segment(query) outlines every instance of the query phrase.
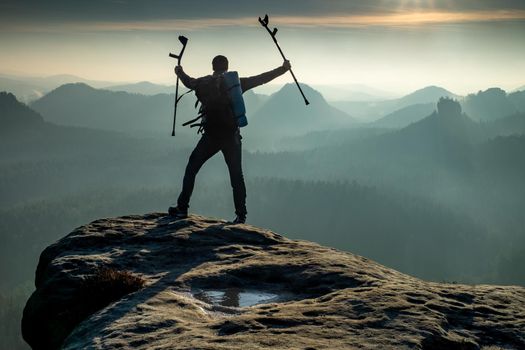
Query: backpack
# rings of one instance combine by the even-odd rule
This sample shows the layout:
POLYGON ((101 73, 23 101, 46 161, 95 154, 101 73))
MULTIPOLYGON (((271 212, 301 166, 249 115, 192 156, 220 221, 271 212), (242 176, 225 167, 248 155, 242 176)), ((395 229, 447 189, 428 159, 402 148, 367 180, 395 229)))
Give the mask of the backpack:
POLYGON ((203 130, 208 133, 222 133, 236 130, 237 124, 232 110, 229 96, 225 84, 223 74, 216 76, 207 76, 200 79, 195 89, 195 94, 197 98, 195 105, 196 108, 200 102, 198 117, 183 124, 187 125, 191 124, 190 127, 199 127, 199 133, 203 130), (201 119, 200 123, 194 123, 199 119, 201 119))
POLYGON ((195 105, 195 109, 201 103, 197 118, 189 121, 183 124, 192 127, 199 126, 199 132, 205 131, 209 133, 224 133, 234 131, 239 127, 243 127, 247 125, 247 120, 245 114, 245 109, 239 77, 237 72, 228 72, 215 76, 207 76, 199 79, 195 92, 197 99, 195 105), (197 119, 201 119, 201 123, 196 123, 197 119))

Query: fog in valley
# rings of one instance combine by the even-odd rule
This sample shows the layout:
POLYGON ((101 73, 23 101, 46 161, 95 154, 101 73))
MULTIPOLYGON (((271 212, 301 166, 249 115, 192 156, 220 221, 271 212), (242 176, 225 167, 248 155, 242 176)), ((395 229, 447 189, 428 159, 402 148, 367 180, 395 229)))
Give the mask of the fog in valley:
MULTIPOLYGON (((288 84, 270 96, 249 92, 246 97, 250 125, 242 130, 244 146, 243 162, 248 191, 248 222, 299 239, 305 239, 359 254, 409 274, 428 280, 468 283, 525 284, 523 248, 525 244, 523 208, 525 204, 525 91, 507 92, 496 88, 459 97, 439 87, 427 87, 403 98, 377 102, 367 113, 376 115, 364 121, 327 102, 321 93, 303 84, 312 106, 303 106, 295 86, 288 84), (383 115, 376 113, 378 105, 382 105, 383 115)), ((40 251, 76 227, 98 218, 166 210, 176 200, 189 153, 200 136, 192 129, 177 126, 177 137, 169 136, 174 94, 151 94, 94 88, 83 83, 63 84, 40 98, 24 104, 13 94, 3 91, 0 96, 1 132, 0 212, 2 293, 5 303, 16 309, 31 289, 31 281, 40 251)), ((233 219, 233 206, 227 169, 219 153, 199 173, 190 211, 196 214, 227 219, 233 219)), ((179 124, 195 115, 193 95, 188 95, 179 108, 179 124)))
MULTIPOLYGON (((290 238, 308 240, 364 256, 392 268, 425 280, 451 283, 525 285, 525 99, 523 45, 525 10, 521 4, 506 7, 495 1, 452 5, 438 1, 403 2, 396 10, 380 5, 367 7, 356 2, 334 1, 329 9, 324 2, 306 2, 302 11, 268 1, 277 16, 271 18, 310 104, 306 106, 289 73, 268 84, 244 93, 249 125, 241 129, 243 148, 242 160, 247 189, 247 223, 275 231, 290 238), (405 16, 403 6, 418 8, 405 16)), ((36 2, 34 12, 15 2, 10 6, 1 6, 0 106, 0 349, 27 349, 19 333, 22 309, 34 286, 34 273, 42 250, 81 225, 100 218, 167 211, 176 202, 188 157, 201 136, 181 123, 197 117, 193 92, 184 97, 178 106, 176 136, 171 138, 175 92, 174 60, 166 54, 178 44, 174 29, 191 38, 184 67, 194 77, 208 74, 212 55, 222 53, 231 59, 231 69, 247 77, 282 65, 277 49, 252 15, 267 10, 253 3, 229 9, 228 13, 196 13, 192 5, 179 6, 175 23, 165 18, 165 9, 153 1, 149 12, 132 6, 120 12, 120 1, 106 5, 122 15, 113 22, 96 5, 72 5, 61 14, 36 2), (35 62, 34 52, 44 55, 35 62)), ((189 213, 230 220, 235 216, 228 170, 221 154, 217 154, 199 171, 189 213)))

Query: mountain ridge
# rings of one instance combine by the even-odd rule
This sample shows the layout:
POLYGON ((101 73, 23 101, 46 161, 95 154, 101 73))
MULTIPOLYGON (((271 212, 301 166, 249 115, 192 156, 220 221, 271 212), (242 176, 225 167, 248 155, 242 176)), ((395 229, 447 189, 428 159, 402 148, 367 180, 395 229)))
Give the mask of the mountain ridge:
POLYGON ((152 83, 148 81, 141 81, 141 82, 126 84, 112 85, 104 87, 104 89, 114 91, 124 91, 124 92, 147 95, 168 94, 173 94, 175 91, 175 85, 164 85, 152 83))
POLYGON ((270 96, 254 115, 250 123, 257 128, 266 129, 273 125, 276 132, 284 133, 299 134, 320 129, 328 129, 350 124, 355 123, 355 119, 343 112, 329 105, 322 95, 316 90, 305 84, 300 84, 310 104, 306 106, 295 84, 288 83, 284 85, 281 89, 270 96))
POLYGON ((460 97, 441 87, 431 85, 422 88, 396 99, 392 99, 376 101, 332 101, 331 104, 341 110, 351 114, 361 121, 366 122, 373 122, 378 120, 401 109, 417 104, 422 104, 437 103, 440 97, 446 97, 456 99, 460 97))
POLYGON ((467 95, 462 102, 462 106, 466 113, 474 119, 481 121, 491 121, 514 114, 518 112, 520 104, 525 108, 525 92, 517 92, 508 94, 503 89, 495 87, 475 93, 467 95))
POLYGON ((0 133, 4 133, 13 129, 24 128, 30 128, 40 126, 44 124, 44 120, 41 115, 34 111, 26 105, 17 100, 14 94, 6 92, 0 92, 0 123, 2 127, 0 133))
MULTIPOLYGON (((121 91, 114 91, 103 89, 97 89, 84 83, 75 83, 71 84, 65 84, 53 90, 40 99, 32 103, 31 107, 43 115, 45 120, 68 126, 75 126, 117 131, 123 131, 136 134, 145 133, 167 133, 171 129, 173 101, 169 95, 161 94, 150 96, 129 93, 121 91)), ((190 109, 189 103, 181 103, 181 114, 190 109)))
POLYGON ((435 109, 436 103, 425 103, 423 104, 415 104, 407 106, 390 113, 383 117, 371 123, 375 127, 401 128, 407 126, 412 123, 421 120, 423 116, 429 115, 435 109))
POLYGON ((459 96, 451 92, 444 88, 435 85, 431 85, 417 90, 409 94, 404 96, 397 100, 397 106, 402 108, 411 105, 421 103, 435 103, 442 97, 452 98, 457 99, 459 96))
MULTIPOLYGON (((130 133, 135 136, 157 136, 168 135, 171 130, 173 119, 173 113, 174 93, 149 95, 95 88, 83 83, 75 83, 62 85, 30 105, 33 108, 42 114, 46 120, 60 125, 86 127, 98 129, 130 133)), ((184 122, 194 118, 197 114, 194 104, 193 93, 182 99, 178 106, 177 133, 186 139, 194 135, 194 130, 180 125, 184 122)), ((249 116, 260 108, 266 101, 268 97, 248 91, 245 95, 245 102, 249 116)))

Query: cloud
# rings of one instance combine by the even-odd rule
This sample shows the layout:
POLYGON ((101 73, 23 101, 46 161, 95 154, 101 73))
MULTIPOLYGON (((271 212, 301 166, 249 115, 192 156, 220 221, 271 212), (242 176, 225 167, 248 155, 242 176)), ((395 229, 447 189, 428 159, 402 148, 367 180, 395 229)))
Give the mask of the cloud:
MULTIPOLYGON (((525 21, 525 10, 501 10, 499 11, 474 11, 464 12, 442 11, 402 11, 390 13, 374 14, 329 15, 319 16, 271 16, 270 21, 270 26, 313 27, 344 28, 373 26, 390 27, 406 27, 435 24, 512 21, 525 21)), ((169 31, 192 30, 222 27, 253 26, 260 25, 255 17, 234 17, 230 18, 171 19, 132 21, 98 21, 62 22, 31 24, 8 24, 0 25, 0 29, 5 32, 115 32, 138 31, 158 31, 165 32, 169 31)))
POLYGON ((427 11, 423 12, 415 11, 403 11, 405 12, 382 15, 358 15, 336 16, 312 17, 278 17, 279 23, 292 26, 313 26, 336 27, 382 26, 415 26, 429 24, 464 23, 467 22, 485 22, 506 21, 525 20, 525 11, 487 11, 465 12, 445 12, 427 11))

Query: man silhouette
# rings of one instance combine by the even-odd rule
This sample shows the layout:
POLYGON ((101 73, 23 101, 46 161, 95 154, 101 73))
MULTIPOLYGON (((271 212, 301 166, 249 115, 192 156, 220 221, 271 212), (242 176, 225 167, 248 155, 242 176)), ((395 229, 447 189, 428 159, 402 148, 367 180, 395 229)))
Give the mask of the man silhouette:
MULTIPOLYGON (((229 171, 231 186, 232 186, 236 217, 233 223, 244 223, 247 215, 246 204, 246 191, 242 169, 242 161, 241 136, 237 122, 229 104, 222 110, 218 111, 215 106, 212 112, 210 106, 212 98, 205 98, 209 94, 209 90, 213 90, 213 82, 218 82, 220 75, 228 71, 228 61, 225 56, 219 55, 212 59, 213 75, 195 79, 186 74, 181 66, 175 66, 175 73, 186 87, 194 90, 201 101, 204 113, 203 134, 189 158, 184 175, 182 190, 177 201, 177 206, 169 208, 169 215, 179 218, 187 217, 190 198, 193 191, 196 175, 204 163, 221 150, 229 171)), ((240 78, 241 89, 243 93, 255 87, 269 82, 289 70, 291 66, 289 61, 285 60, 280 67, 256 76, 240 78)))

